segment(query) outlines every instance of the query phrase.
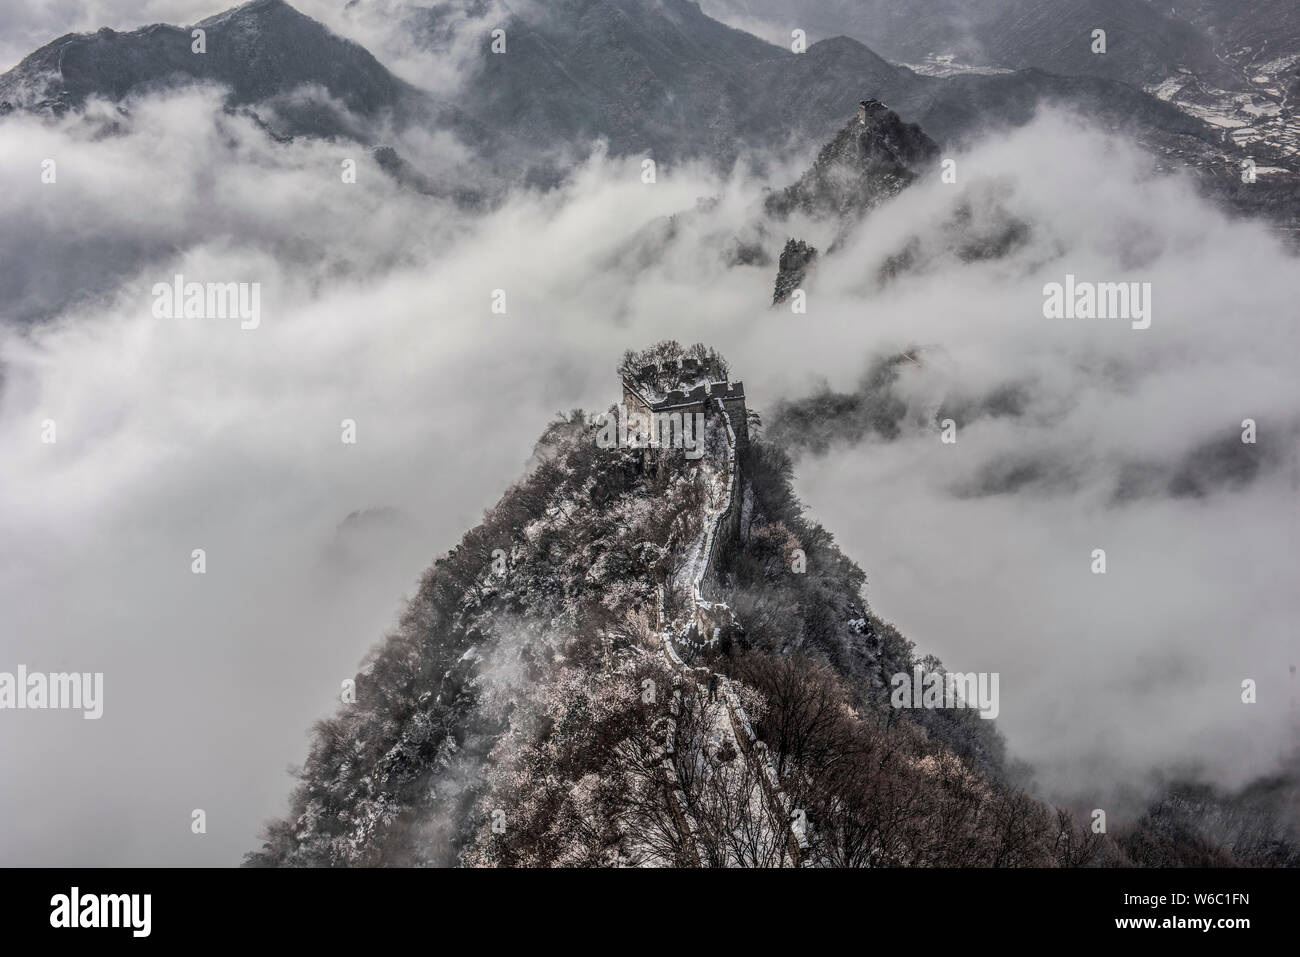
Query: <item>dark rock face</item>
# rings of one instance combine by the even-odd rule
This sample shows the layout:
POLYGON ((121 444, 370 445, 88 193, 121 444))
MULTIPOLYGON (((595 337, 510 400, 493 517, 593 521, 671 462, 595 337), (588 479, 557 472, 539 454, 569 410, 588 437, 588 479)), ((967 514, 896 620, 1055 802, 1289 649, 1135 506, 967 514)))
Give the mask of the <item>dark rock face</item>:
POLYGON ((809 267, 816 258, 817 250, 802 240, 789 239, 780 255, 773 299, 774 306, 787 300, 792 292, 801 285, 809 267))
POLYGON ((874 99, 860 111, 820 152, 812 168, 796 183, 767 199, 767 212, 783 218, 797 209, 815 216, 835 216, 854 220, 867 210, 899 192, 935 163, 939 155, 939 147, 915 123, 904 123, 896 113, 874 99))

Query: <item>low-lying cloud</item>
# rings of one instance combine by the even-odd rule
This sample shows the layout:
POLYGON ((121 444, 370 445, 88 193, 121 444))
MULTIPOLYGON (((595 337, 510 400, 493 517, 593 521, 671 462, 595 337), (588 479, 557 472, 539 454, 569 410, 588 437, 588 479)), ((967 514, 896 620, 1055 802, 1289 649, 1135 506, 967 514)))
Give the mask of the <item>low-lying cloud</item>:
MULTIPOLYGON (((730 264, 736 236, 754 236, 764 187, 785 185, 790 169, 767 181, 682 165, 644 184, 639 161, 594 154, 555 192, 521 191, 484 214, 400 189, 360 152, 338 142, 271 143, 248 120, 221 111, 217 93, 198 90, 137 102, 112 136, 85 136, 81 120, 0 122, 0 165, 6 178, 29 169, 32 187, 3 195, 5 304, 56 317, 7 325, 0 343, 0 603, 10 611, 0 635, 0 667, 104 672, 104 718, 32 713, 0 715, 0 762, 12 772, 0 799, 0 858, 16 863, 234 863, 288 796, 284 766, 303 757, 309 724, 325 712, 434 555, 449 548, 517 475, 551 414, 577 406, 601 410, 618 396, 613 368, 622 352, 667 337, 719 347, 760 410, 826 387, 849 394, 875 359, 916 350, 892 387, 908 410, 896 435, 828 435, 825 454, 800 461, 801 496, 868 573, 872 606, 952 667, 1002 673, 1001 727, 1052 794, 1075 797, 1146 772, 1194 762, 1227 783, 1265 771, 1287 739, 1287 666, 1294 661, 1295 461, 1281 452, 1245 482, 1209 483, 1201 495, 1115 495, 1115 469, 1136 461, 1167 469, 1254 417, 1263 447, 1295 432, 1294 263, 1261 226, 1230 223, 1180 181, 1147 179, 1142 158, 1055 115, 958 158, 959 187, 923 181, 878 211, 809 277, 807 314, 770 307, 772 267, 730 264), (1153 283, 1152 327, 1042 318, 1042 286, 1066 273, 1153 283), (968 263, 943 254, 943 228, 960 196, 996 186, 1001 205, 1031 226, 1030 238, 1004 259, 968 263), (199 281, 262 283, 262 321, 153 318, 150 289, 179 273, 199 281), (963 414, 954 446, 921 425, 935 409, 971 407, 1014 388, 1013 415, 963 414), (32 278, 79 250, 85 264, 61 281, 94 288, 90 298, 61 297, 32 278), (879 268, 912 235, 935 254, 882 285, 879 268), (1047 477, 999 491, 989 470, 1023 457, 1047 477), (58 184, 39 184, 40 160, 60 155, 58 184), (1240 705, 1241 679, 1259 681, 1260 704, 1240 705), (356 153, 357 183, 340 181, 340 160, 356 153), (1107 575, 1089 573, 1091 551, 1107 550, 1107 575), (208 834, 190 833, 192 809, 207 811, 208 834), (193 550, 205 550, 207 574, 192 574, 193 550)), ((787 227, 770 227, 764 238, 778 252, 787 227)), ((788 227, 825 247, 812 223, 788 227)))

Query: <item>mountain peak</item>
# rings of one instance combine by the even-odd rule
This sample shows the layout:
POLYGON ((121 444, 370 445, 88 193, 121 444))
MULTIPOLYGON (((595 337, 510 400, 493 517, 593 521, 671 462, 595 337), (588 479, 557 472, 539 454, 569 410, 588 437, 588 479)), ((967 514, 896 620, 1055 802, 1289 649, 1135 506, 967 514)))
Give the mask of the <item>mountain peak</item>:
MULTIPOLYGON (((794 184, 767 197, 766 212, 783 220, 797 209, 814 216, 839 219, 841 236, 868 210, 900 192, 934 163, 939 154, 939 146, 914 123, 906 123, 880 99, 868 98, 859 102, 857 113, 821 151, 812 167, 794 184)), ((819 251, 802 240, 790 238, 780 256, 772 304, 784 302, 803 282, 819 251)))
POLYGON ((62 109, 80 104, 93 95, 119 100, 139 90, 198 81, 216 82, 230 88, 230 103, 248 104, 307 85, 320 86, 354 111, 368 115, 397 103, 406 87, 360 45, 340 37, 282 0, 255 0, 199 21, 194 27, 205 31, 203 50, 195 50, 191 29, 159 23, 124 33, 105 28, 90 34, 67 34, 42 47, 0 78, 0 100, 17 107, 62 109))
POLYGON ((857 113, 820 152, 813 166, 794 184, 767 200, 768 212, 784 217, 797 208, 815 215, 835 215, 845 218, 853 218, 899 192, 933 164, 939 154, 939 147, 917 124, 904 122, 894 111, 878 99, 868 98, 860 101, 857 113))
POLYGON ((809 46, 807 52, 826 57, 848 57, 859 58, 866 57, 894 70, 898 69, 863 43, 848 36, 838 35, 818 41, 809 46))
POLYGON ((198 22, 195 26, 204 27, 216 24, 264 19, 275 16, 287 16, 307 21, 316 22, 284 0, 251 0, 249 2, 212 15, 198 22))

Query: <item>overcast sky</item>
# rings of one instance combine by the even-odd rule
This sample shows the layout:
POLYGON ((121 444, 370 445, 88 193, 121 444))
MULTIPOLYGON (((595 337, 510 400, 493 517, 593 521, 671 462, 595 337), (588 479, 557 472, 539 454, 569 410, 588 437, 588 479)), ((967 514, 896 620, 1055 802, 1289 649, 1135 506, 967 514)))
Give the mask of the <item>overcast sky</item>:
MULTIPOLYGON (((603 408, 619 394, 613 368, 622 352, 666 337, 717 346, 760 410, 827 384, 851 391, 872 358, 920 347, 898 388, 922 411, 947 395, 984 396, 1014 384, 1026 399, 1021 416, 973 421, 950 447, 918 426, 892 442, 845 443, 799 463, 799 494, 868 575, 871 606, 953 669, 1001 672, 1001 727, 1049 795, 1092 803, 1153 772, 1190 766, 1227 785, 1267 771, 1292 738, 1297 598, 1295 305, 1300 269, 1261 226, 1229 222, 1178 180, 1151 181, 1143 157, 1054 115, 958 157, 959 186, 922 183, 883 209, 810 279, 807 315, 769 308, 772 267, 725 267, 727 244, 754 219, 766 183, 677 167, 645 186, 638 161, 591 160, 558 193, 518 195, 497 212, 473 218, 396 188, 356 149, 314 142, 273 145, 246 119, 222 115, 217 93, 197 91, 137 103, 121 137, 97 137, 94 119, 47 124, 14 115, 0 122, 0 182, 33 181, 44 157, 59 158, 58 185, 0 193, 6 283, 84 248, 124 251, 110 288, 34 329, 0 331, 0 670, 104 671, 104 718, 37 712, 0 713, 0 861, 49 864, 234 864, 288 800, 286 765, 304 759, 310 722, 330 712, 340 684, 391 623, 430 559, 453 545, 519 474, 541 429, 557 410, 603 408), (1158 486, 1117 502, 1116 476, 1135 463, 1160 475, 1215 440, 1235 438, 1249 416, 1276 462, 1246 484, 1178 498, 1158 486), (262 283, 262 324, 152 318, 150 288, 180 272, 191 278, 262 283), (1152 328, 1108 320, 1044 320, 1041 287, 1065 277, 1153 283, 1152 328), (966 265, 942 256, 947 219, 965 198, 979 220, 1012 215, 1032 225, 1031 243, 1004 260, 966 265), (940 259, 881 291, 872 277, 911 235, 940 259), (990 492, 988 475, 1024 457, 1045 477, 1008 494, 990 492), (716 194, 721 203, 664 237, 661 218, 716 194), (1259 681, 1259 705, 1240 704, 1241 679, 1259 681), (341 184, 339 161, 358 158, 358 184, 341 184), (1108 574, 1090 574, 1092 549, 1107 549, 1108 574), (207 575, 190 574, 192 548, 207 550, 207 575), (207 811, 208 834, 190 834, 192 809, 207 811), (144 156, 167 156, 167 178, 149 172, 144 156), (507 315, 490 313, 492 290, 507 291, 507 315), (357 421, 357 445, 339 441, 344 418, 357 421), (43 420, 57 421, 57 444, 40 443, 43 420)), ((180 0, 143 19, 196 19, 180 0)), ((36 4, 30 28, 53 24, 60 6, 36 4)), ((822 247, 830 236, 792 226, 822 247)))

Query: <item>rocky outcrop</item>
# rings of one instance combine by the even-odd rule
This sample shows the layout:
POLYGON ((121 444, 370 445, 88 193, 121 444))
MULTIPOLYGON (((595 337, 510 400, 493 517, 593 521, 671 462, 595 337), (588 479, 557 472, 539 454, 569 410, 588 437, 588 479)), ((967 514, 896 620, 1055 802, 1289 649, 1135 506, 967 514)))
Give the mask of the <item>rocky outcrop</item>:
MULTIPOLYGON (((899 115, 875 98, 861 102, 857 115, 822 149, 812 167, 795 183, 768 197, 765 204, 767 214, 783 220, 796 211, 818 218, 838 220, 837 243, 869 210, 900 192, 934 165, 939 155, 939 146, 914 123, 903 123, 899 115)), ((786 301, 796 288, 800 287, 818 251, 802 239, 789 238, 780 256, 773 298, 773 306, 786 301)))
POLYGON ((915 124, 903 122, 897 113, 876 100, 868 100, 860 107, 858 116, 847 124, 820 152, 813 166, 794 184, 768 198, 766 208, 770 214, 784 218, 796 210, 818 217, 834 216, 854 221, 869 209, 897 194, 937 161, 940 147, 915 124))
POLYGON ((786 301, 795 289, 800 287, 809 268, 816 258, 817 250, 802 240, 792 239, 788 240, 779 258, 778 268, 773 299, 773 306, 786 301))

